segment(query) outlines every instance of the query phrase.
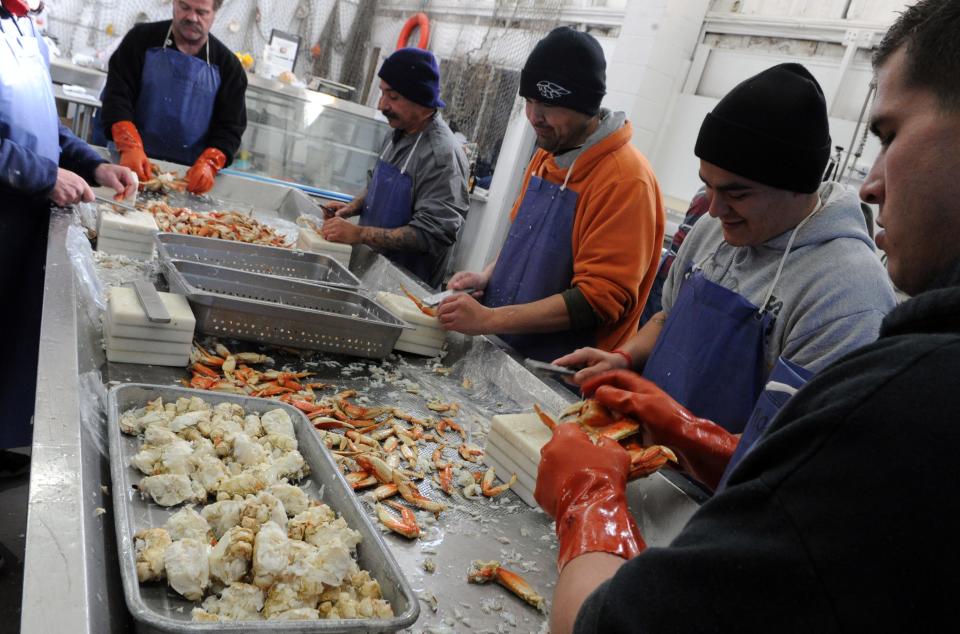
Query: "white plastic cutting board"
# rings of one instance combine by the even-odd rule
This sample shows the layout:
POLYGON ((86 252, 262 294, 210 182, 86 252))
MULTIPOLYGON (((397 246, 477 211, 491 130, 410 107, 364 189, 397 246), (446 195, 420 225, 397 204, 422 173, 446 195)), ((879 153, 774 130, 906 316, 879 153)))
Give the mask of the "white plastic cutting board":
POLYGON ((104 347, 108 350, 127 352, 144 352, 188 357, 193 343, 188 343, 118 337, 114 335, 105 328, 104 333, 104 347))
POLYGON ((496 444, 503 446, 508 445, 515 448, 519 453, 535 465, 539 465, 540 457, 540 449, 552 438, 552 431, 545 426, 536 413, 524 413, 522 414, 506 414, 494 416, 491 421, 491 428, 488 438, 492 437, 496 440, 496 444), (503 442, 499 442, 499 438, 503 438, 503 442))
POLYGON ((155 365, 179 367, 186 367, 189 360, 189 355, 173 355, 143 352, 137 352, 119 351, 108 349, 106 351, 107 359, 112 362, 137 364, 146 365, 155 365))
POLYGON ((109 210, 101 205, 98 226, 98 235, 105 234, 119 236, 129 235, 128 239, 144 239, 148 237, 152 240, 152 236, 160 231, 153 215, 149 212, 137 211, 127 211, 121 214, 109 210))
POLYGON ((180 295, 160 292, 160 298, 170 315, 171 321, 165 324, 149 322, 133 288, 123 287, 109 287, 108 292, 108 318, 112 325, 133 326, 161 330, 194 331, 196 321, 186 298, 180 295))
POLYGON ((377 300, 397 316, 411 324, 418 327, 417 332, 423 329, 429 329, 443 332, 439 322, 436 317, 428 316, 418 309, 415 303, 407 297, 387 292, 382 291, 377 293, 377 300))
POLYGON ((299 231, 297 245, 299 249, 325 254, 345 254, 349 257, 352 251, 352 245, 327 241, 311 229, 301 227, 299 231))
MULTIPOLYGON (((524 484, 518 473, 518 481, 510 488, 514 493, 529 506, 536 508, 538 505, 534 497, 533 492, 535 488, 531 488, 524 484)), ((484 462, 489 466, 494 468, 497 474, 502 480, 505 475, 507 479, 516 471, 511 469, 508 463, 501 463, 498 456, 484 455, 484 462)))
POLYGON ((190 344, 193 339, 193 331, 181 330, 167 330, 147 327, 127 326, 113 324, 109 317, 109 313, 105 313, 103 323, 103 332, 119 338, 140 339, 186 344, 190 344))

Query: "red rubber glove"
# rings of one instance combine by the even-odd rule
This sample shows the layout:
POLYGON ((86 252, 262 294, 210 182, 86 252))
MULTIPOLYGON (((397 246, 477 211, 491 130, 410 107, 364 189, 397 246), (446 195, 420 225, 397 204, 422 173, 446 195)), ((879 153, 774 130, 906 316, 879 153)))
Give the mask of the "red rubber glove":
POLYGON ((614 370, 591 378, 582 385, 583 396, 593 398, 609 408, 641 423, 642 445, 658 444, 667 446, 676 453, 681 466, 691 475, 711 488, 715 490, 739 441, 739 436, 731 433, 712 421, 695 416, 652 382, 628 370, 614 370))
POLYGON ((574 423, 557 425, 551 440, 542 449, 534 497, 544 510, 556 520, 556 529, 559 540, 558 571, 577 556, 591 552, 606 552, 628 559, 638 555, 646 546, 637 526, 627 507, 625 491, 630 465, 629 454, 615 441, 604 437, 597 445, 574 423))
POLYGON ((153 178, 153 167, 145 153, 141 137, 134 123, 130 121, 120 121, 112 125, 111 130, 113 140, 120 154, 120 160, 119 164, 130 169, 136 173, 141 183, 153 178))
POLYGON ((215 177, 219 170, 223 168, 226 163, 226 157, 222 151, 212 147, 204 150, 186 174, 187 186, 188 191, 195 194, 204 194, 212 189, 215 177))

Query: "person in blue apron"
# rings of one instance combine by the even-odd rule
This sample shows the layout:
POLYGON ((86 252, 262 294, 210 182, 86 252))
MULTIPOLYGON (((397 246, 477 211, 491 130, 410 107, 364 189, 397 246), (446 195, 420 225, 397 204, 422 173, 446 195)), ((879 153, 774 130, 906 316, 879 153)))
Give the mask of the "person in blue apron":
POLYGON ((771 397, 763 392, 769 380, 795 389, 819 369, 875 339, 882 319, 896 304, 895 294, 866 229, 855 192, 836 184, 819 182, 829 156, 830 142, 825 101, 817 81, 799 64, 778 64, 735 87, 703 121, 695 151, 700 160, 700 176, 710 197, 709 217, 700 218, 682 245, 664 286, 663 307, 618 354, 584 349, 555 361, 566 366, 587 366, 573 378, 581 383, 607 369, 635 367, 658 388, 655 396, 644 387, 644 399, 664 400, 658 411, 677 412, 651 424, 669 433, 671 443, 687 437, 691 453, 702 439, 708 452, 721 448, 726 458, 712 468, 704 484, 716 489, 741 432, 738 460, 759 436, 785 400, 783 391, 771 397), (787 157, 775 162, 772 154, 787 157))
MULTIPOLYGON (((133 193, 135 185, 133 175, 128 169, 110 164, 59 122, 50 79, 48 49, 28 13, 40 3, 21 0, 3 0, 0 10, 0 242, 0 296, 13 303, 3 316, 3 332, 8 333, 4 363, 10 368, 0 386, 0 449, 29 446, 31 442, 44 276, 51 205, 64 206, 94 199, 91 184, 113 187, 121 197, 133 193)), ((16 471, 9 462, 20 460, 3 450, 0 454, 0 474, 16 471)))
POLYGON ((664 211, 657 179, 645 158, 631 143, 632 127, 624 113, 600 108, 605 91, 605 58, 599 44, 591 35, 561 26, 539 41, 522 68, 519 94, 526 99, 526 116, 536 134, 538 148, 527 167, 521 196, 514 205, 509 233, 496 259, 480 272, 460 271, 447 283, 450 289, 474 288, 474 295, 457 294, 440 303, 438 317, 443 328, 467 334, 495 334, 522 355, 544 362, 583 346, 595 346, 611 351, 635 334, 642 308, 653 283, 663 238, 664 211))
POLYGON ((153 168, 150 158, 191 166, 186 174, 188 190, 199 195, 209 191, 219 170, 232 162, 246 127, 245 95, 247 84, 246 74, 236 56, 221 42, 209 33, 222 0, 179 0, 173 3, 173 20, 136 25, 125 37, 110 59, 107 80, 101 98, 103 105, 95 120, 94 131, 113 143, 122 164, 136 172, 141 181, 151 179, 153 168))
POLYGON ((378 108, 394 130, 379 156, 366 191, 348 203, 330 202, 322 230, 323 238, 333 242, 368 245, 433 288, 440 286, 469 205, 467 188, 469 171, 466 156, 461 145, 439 112, 445 105, 439 94, 439 65, 431 52, 415 48, 401 48, 385 59, 379 71, 381 93, 378 108), (359 214, 359 226, 345 219, 359 214))

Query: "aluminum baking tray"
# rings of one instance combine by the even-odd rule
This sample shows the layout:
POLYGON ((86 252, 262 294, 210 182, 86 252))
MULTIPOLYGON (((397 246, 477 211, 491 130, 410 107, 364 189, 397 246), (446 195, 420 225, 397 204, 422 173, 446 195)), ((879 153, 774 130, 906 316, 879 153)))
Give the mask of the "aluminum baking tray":
POLYGON ((288 347, 311 349, 369 358, 381 359, 390 354, 399 335, 408 325, 371 299, 352 291, 199 263, 179 260, 166 260, 160 264, 172 292, 185 295, 190 303, 197 321, 197 330, 205 334, 288 347))
POLYGON ((340 632, 349 633, 395 631, 412 625, 419 616, 419 603, 408 582, 379 532, 373 525, 305 416, 296 408, 278 401, 174 387, 143 384, 125 384, 112 388, 108 398, 108 425, 114 513, 122 580, 127 605, 139 632, 191 633, 196 632, 340 632), (213 405, 225 402, 237 403, 247 411, 261 414, 279 407, 285 409, 293 420, 300 451, 312 471, 311 475, 297 483, 314 499, 320 499, 344 517, 350 527, 361 533, 362 540, 357 549, 358 564, 379 581, 384 598, 390 602, 396 616, 391 619, 324 620, 312 621, 244 621, 213 623, 193 623, 190 610, 197 605, 159 583, 139 584, 136 573, 133 534, 142 529, 163 526, 169 517, 182 507, 165 508, 141 499, 140 495, 132 486, 143 476, 128 463, 140 446, 139 438, 122 434, 119 423, 121 413, 161 396, 165 402, 197 396, 213 405))
POLYGON ((161 259, 191 261, 268 275, 295 279, 350 289, 360 288, 360 280, 340 263, 328 256, 303 251, 173 233, 158 233, 155 238, 161 259))

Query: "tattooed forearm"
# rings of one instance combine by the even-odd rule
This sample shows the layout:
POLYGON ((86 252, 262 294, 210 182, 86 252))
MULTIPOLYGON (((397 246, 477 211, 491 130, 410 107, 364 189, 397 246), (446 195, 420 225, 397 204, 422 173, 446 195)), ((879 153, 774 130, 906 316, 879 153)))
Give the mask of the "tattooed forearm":
POLYGON ((373 227, 363 227, 362 238, 363 243, 376 248, 405 251, 419 251, 421 248, 416 231, 408 226, 403 226, 398 228, 388 229, 373 227))

